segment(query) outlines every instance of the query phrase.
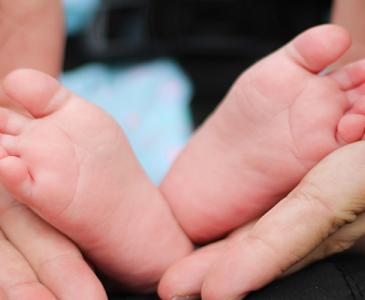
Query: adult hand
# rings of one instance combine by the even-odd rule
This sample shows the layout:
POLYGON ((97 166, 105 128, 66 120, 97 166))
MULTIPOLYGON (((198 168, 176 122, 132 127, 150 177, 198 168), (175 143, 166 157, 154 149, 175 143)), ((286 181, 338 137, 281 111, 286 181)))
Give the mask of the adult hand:
POLYGON ((101 284, 77 248, 64 236, 38 217, 31 211, 11 198, 4 190, 0 188, 0 291, 0 300, 32 299, 53 300, 59 299, 66 300, 82 299, 103 300, 107 299, 105 292, 101 284))
POLYGON ((0 46, 0 78, 4 78, 7 74, 16 69, 21 68, 30 68, 40 70, 57 77, 61 70, 64 47, 64 32, 62 0, 19 0, 15 1, 11 0, 2 0, 0 7, 0 15, 1 19, 0 34, 1 41, 0 46))
POLYGON ((302 268, 310 263, 349 248, 365 234, 365 141, 343 147, 334 152, 317 165, 290 194, 256 222, 247 225, 238 230, 225 240, 213 244, 199 250, 167 271, 160 284, 159 293, 162 299, 170 299, 174 296, 192 296, 202 294, 202 298, 208 300, 223 300, 242 299, 249 293, 262 287, 280 276, 284 276, 302 268))
POLYGON ((351 35, 352 39, 352 45, 342 57, 335 63, 334 67, 340 67, 352 62, 365 58, 365 35, 363 34, 365 27, 365 2, 361 0, 352 0, 348 1, 336 0, 332 0, 333 4, 331 16, 331 22, 335 24, 339 25, 346 29, 351 35))
MULTIPOLYGON (((21 68, 30 68, 43 71, 53 76, 57 77, 61 71, 63 59, 64 45, 64 30, 62 0, 19 0, 15 1, 11 0, 2 0, 0 7, 0 16, 1 20, 0 31, 0 79, 4 78, 7 74, 16 69, 21 68)), ((0 106, 13 106, 14 104, 8 101, 0 89, 0 106)))
MULTIPOLYGON (((0 300, 37 299, 47 300, 62 299, 89 299, 102 300, 107 299, 103 287, 83 258, 80 252, 66 237, 44 222, 30 210, 13 200, 1 187, 0 190, 0 300)), ((0 79, 11 71, 18 68, 36 68, 57 77, 61 69, 64 44, 62 12, 62 1, 58 0, 2 0, 0 7, 1 24, 0 29, 0 79)), ((0 106, 9 105, 0 90, 0 106)))

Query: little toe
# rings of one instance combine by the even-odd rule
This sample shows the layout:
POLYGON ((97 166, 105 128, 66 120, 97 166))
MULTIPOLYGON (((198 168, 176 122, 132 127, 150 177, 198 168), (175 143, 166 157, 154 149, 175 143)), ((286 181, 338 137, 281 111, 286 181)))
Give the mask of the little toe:
POLYGON ((29 120, 28 118, 20 114, 4 108, 0 108, 0 132, 3 133, 7 134, 16 135, 22 132, 23 128, 25 127, 29 120))
POLYGON ((25 108, 31 115, 37 118, 45 116, 54 112, 65 104, 70 97, 68 97, 70 92, 61 86, 56 79, 46 74, 39 71, 28 69, 20 69, 9 74, 3 81, 3 89, 5 93, 11 100, 25 108))
POLYGON ((32 184, 32 178, 28 169, 24 162, 20 158, 12 156, 8 156, 0 160, 0 181, 8 191, 14 195, 16 199, 20 201, 24 199, 30 200, 32 184))
POLYGON ((341 144, 348 143, 352 143, 360 140, 363 138, 365 130, 365 115, 350 112, 344 115, 340 121, 338 125, 337 132, 337 139, 341 144))
POLYGON ((350 47, 351 41, 349 34, 341 27, 334 25, 322 25, 310 29, 301 34, 286 46, 284 48, 285 53, 289 55, 290 58, 310 72, 317 73, 321 71, 334 62, 350 47))

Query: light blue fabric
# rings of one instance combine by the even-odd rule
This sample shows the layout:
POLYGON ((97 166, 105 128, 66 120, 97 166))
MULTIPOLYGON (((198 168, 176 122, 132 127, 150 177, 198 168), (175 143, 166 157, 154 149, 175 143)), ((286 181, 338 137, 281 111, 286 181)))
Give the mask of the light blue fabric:
POLYGON ((101 107, 112 115, 124 129, 137 156, 152 180, 157 184, 162 179, 177 154, 185 144, 191 133, 191 120, 189 112, 189 104, 191 96, 191 84, 177 64, 167 59, 163 59, 144 64, 133 66, 108 66, 100 64, 90 64, 73 71, 64 74, 62 80, 65 85, 78 94, 101 107))
MULTIPOLYGON (((67 32, 71 35, 76 33, 83 29, 91 21, 95 14, 102 0, 63 0, 64 6, 67 32)), ((53 1, 55 0, 48 0, 53 1)))

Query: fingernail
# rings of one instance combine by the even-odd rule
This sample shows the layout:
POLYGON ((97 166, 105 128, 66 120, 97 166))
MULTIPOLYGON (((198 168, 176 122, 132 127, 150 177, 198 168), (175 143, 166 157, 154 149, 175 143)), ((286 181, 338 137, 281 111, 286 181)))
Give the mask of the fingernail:
POLYGON ((200 296, 194 295, 196 296, 175 296, 170 300, 197 300, 201 299, 200 296))
POLYGON ((232 299, 235 300, 243 300, 245 298, 247 298, 245 297, 249 294, 243 294, 245 295, 240 295, 239 297, 232 299))

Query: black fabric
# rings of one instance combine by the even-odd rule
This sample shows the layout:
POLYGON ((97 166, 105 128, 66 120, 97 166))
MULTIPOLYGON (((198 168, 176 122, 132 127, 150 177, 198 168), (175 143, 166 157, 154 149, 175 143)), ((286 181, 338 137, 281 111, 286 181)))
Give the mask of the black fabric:
POLYGON ((292 275, 279 281, 274 282, 260 291, 253 294, 246 299, 248 300, 290 300, 294 299, 299 300, 358 300, 365 299, 364 295, 365 281, 365 257, 361 255, 349 254, 345 254, 332 257, 324 261, 315 264, 305 269, 298 273, 292 275))
MULTIPOLYGON (((365 256, 356 254, 340 254, 314 264, 297 273, 278 281, 276 281, 259 291, 251 294, 245 299, 250 300, 361 300, 365 299, 365 256)), ((113 300, 154 300, 159 298, 156 296, 124 296, 109 296, 113 300)))
POLYGON ((66 53, 65 68, 71 68, 88 61, 112 62, 148 59, 163 56, 171 56, 178 59, 192 79, 195 93, 191 106, 196 127, 201 123, 223 97, 238 75, 258 59, 273 51, 304 30, 318 24, 327 22, 332 0, 316 0, 296 1, 278 0, 274 1, 260 0, 113 0, 103 0, 103 5, 91 27, 78 37, 69 40, 66 53))

